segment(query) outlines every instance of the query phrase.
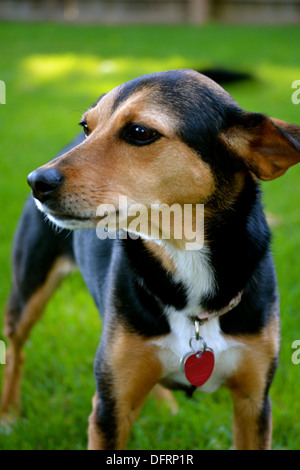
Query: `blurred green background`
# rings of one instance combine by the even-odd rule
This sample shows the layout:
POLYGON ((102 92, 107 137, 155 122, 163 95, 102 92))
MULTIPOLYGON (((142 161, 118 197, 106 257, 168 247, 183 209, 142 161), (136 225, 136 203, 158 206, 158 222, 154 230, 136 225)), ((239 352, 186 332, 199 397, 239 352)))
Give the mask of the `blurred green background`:
MULTIPOLYGON (((300 106, 292 103, 292 82, 300 78, 299 46, 300 31, 298 26, 229 26, 213 24, 202 26, 96 26, 37 23, 33 24, 1 23, 0 28, 1 59, 0 64, 0 79, 6 82, 6 105, 0 105, 0 215, 0 312, 4 310, 11 283, 10 260, 13 235, 28 190, 26 179, 28 173, 49 160, 77 134, 81 114, 104 92, 127 80, 149 72, 185 67, 201 69, 217 66, 251 73, 255 77, 252 81, 237 83, 226 87, 240 105, 248 110, 261 112, 300 125, 300 106)), ((64 283, 48 306, 44 318, 36 327, 26 347, 27 358, 23 391, 23 410, 20 419, 13 425, 0 424, 0 449, 86 449, 87 418, 91 410, 91 398, 94 392, 93 362, 101 331, 98 314, 79 274, 74 272, 64 283)), ((278 449, 300 449, 300 402, 299 398, 300 366, 292 363, 292 341, 300 339, 300 282, 300 166, 293 168, 280 179, 263 184, 265 205, 274 233, 273 248, 279 281, 282 316, 282 346, 280 366, 271 392, 274 412, 274 433, 273 448, 278 449)), ((231 447, 232 404, 227 390, 221 390, 212 395, 198 394, 188 401, 182 393, 175 393, 180 406, 176 416, 171 416, 169 409, 150 398, 134 427, 129 442, 129 449, 226 449, 231 447)))

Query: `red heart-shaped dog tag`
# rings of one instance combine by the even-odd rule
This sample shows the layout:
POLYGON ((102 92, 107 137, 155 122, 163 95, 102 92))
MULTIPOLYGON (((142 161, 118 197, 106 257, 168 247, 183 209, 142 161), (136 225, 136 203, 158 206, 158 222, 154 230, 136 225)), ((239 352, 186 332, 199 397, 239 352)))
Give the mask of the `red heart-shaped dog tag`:
POLYGON ((188 381, 194 386, 199 387, 206 383, 210 377, 213 371, 215 362, 213 353, 210 349, 203 352, 200 351, 186 355, 183 359, 183 366, 185 375, 188 381))

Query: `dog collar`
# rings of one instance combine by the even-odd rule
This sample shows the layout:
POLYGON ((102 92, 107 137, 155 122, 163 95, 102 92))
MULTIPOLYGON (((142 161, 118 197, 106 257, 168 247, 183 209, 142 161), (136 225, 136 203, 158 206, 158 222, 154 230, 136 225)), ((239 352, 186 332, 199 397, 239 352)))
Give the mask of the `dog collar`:
POLYGON ((201 312, 197 315, 198 316, 193 318, 194 321, 199 319, 201 324, 211 319, 216 317, 221 316, 229 312, 239 305, 241 301, 243 293, 243 291, 240 291, 237 296, 232 299, 229 304, 220 310, 218 311, 211 311, 213 312, 205 311, 201 312))

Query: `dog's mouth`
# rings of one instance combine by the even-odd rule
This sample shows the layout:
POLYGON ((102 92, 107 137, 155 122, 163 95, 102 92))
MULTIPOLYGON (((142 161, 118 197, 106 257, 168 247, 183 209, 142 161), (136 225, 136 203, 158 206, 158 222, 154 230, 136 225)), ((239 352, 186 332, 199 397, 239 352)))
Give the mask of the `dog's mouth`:
POLYGON ((94 228, 96 223, 93 219, 86 217, 81 217, 73 215, 68 214, 64 214, 54 213, 48 212, 50 213, 46 213, 48 219, 56 225, 62 228, 66 229, 70 229, 75 230, 73 229, 88 228, 94 228))
POLYGON ((101 221, 101 217, 97 217, 96 215, 91 213, 83 214, 79 214, 56 210, 49 208, 46 204, 42 203, 37 199, 35 199, 36 204, 38 209, 45 214, 48 219, 57 226, 62 228, 71 230, 85 228, 96 228, 97 223, 101 221))
POLYGON ((51 212, 44 212, 49 220, 57 226, 66 229, 72 230, 79 229, 86 229, 95 228, 97 224, 100 220, 99 221, 94 217, 85 217, 72 214, 64 213, 58 213, 49 211, 51 212))
POLYGON ((35 199, 36 206, 40 211, 44 213, 48 220, 49 220, 55 225, 61 228, 70 230, 83 229, 89 229, 98 228, 99 225, 104 226, 106 221, 109 216, 114 216, 118 218, 119 214, 118 210, 112 213, 106 212, 102 215, 97 214, 96 211, 88 210, 84 213, 80 214, 76 213, 71 213, 67 211, 57 209, 48 207, 46 203, 42 203, 37 199, 35 199))

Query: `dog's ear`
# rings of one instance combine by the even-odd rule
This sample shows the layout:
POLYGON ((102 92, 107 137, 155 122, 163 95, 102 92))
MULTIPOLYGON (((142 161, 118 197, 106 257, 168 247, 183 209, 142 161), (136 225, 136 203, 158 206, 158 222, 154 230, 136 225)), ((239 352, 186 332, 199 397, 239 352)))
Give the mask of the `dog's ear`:
POLYGON ((219 139, 230 151, 233 156, 243 161, 246 165, 259 179, 266 180, 272 180, 284 174, 290 166, 294 165, 300 161, 300 126, 287 123, 277 119, 269 118, 261 114, 244 112, 236 119, 234 119, 235 123, 223 131, 219 135, 219 139))

